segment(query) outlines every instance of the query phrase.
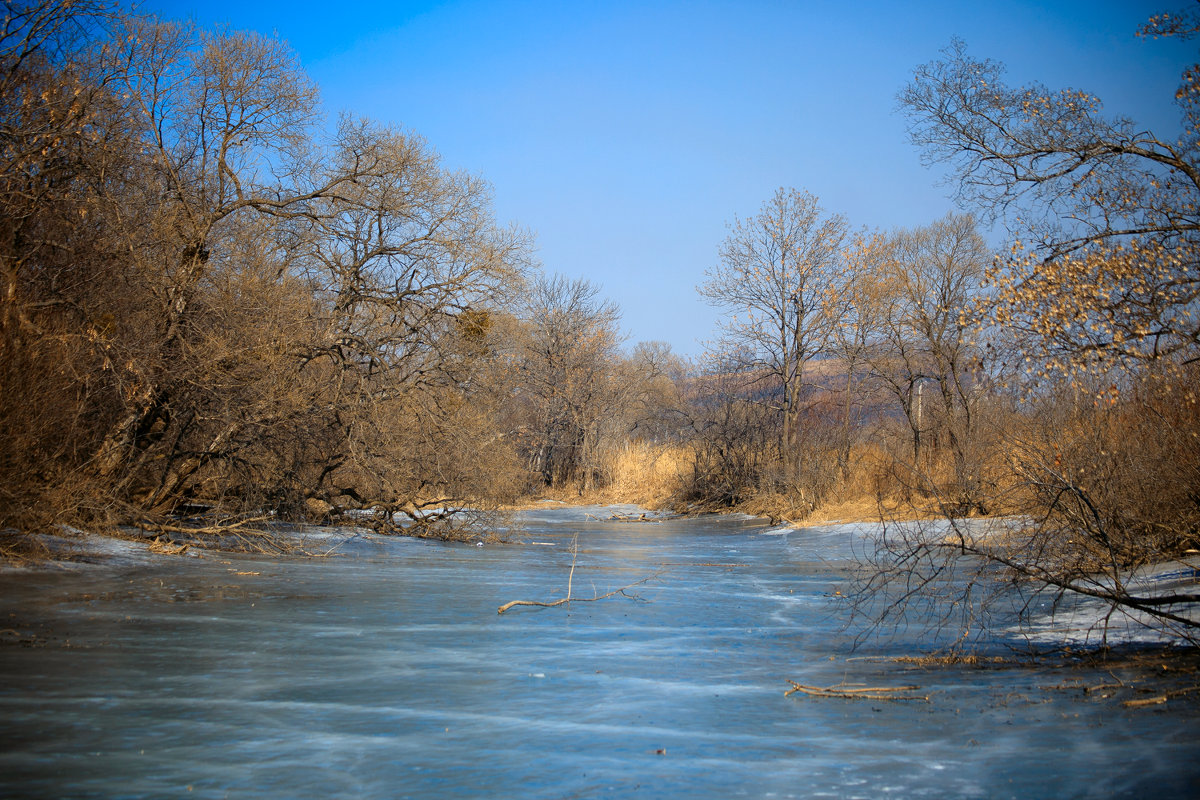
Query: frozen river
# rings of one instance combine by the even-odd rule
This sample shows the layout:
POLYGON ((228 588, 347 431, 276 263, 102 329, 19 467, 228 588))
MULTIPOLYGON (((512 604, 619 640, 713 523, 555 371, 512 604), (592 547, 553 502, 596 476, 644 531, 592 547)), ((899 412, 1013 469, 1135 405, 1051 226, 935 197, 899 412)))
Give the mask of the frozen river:
POLYGON ((526 514, 521 539, 542 544, 485 546, 360 537, 343 543, 331 559, 273 558, 207 553, 199 557, 144 556, 68 570, 0 574, 0 797, 93 798, 419 798, 1200 797, 1200 744, 1195 735, 1196 702, 1185 699, 1150 709, 1130 709, 1052 685, 1114 682, 1127 676, 1043 668, 911 668, 863 656, 920 652, 918 630, 851 652, 839 598, 861 528, 849 526, 778 532, 752 520, 714 518, 635 524, 601 521, 599 509, 549 509, 526 514), (928 704, 783 696, 790 679, 805 684, 920 685, 928 704), (498 616, 497 606, 518 599, 550 601, 563 596, 578 535, 574 595, 591 597, 657 574, 625 596, 550 608, 518 607, 498 616))

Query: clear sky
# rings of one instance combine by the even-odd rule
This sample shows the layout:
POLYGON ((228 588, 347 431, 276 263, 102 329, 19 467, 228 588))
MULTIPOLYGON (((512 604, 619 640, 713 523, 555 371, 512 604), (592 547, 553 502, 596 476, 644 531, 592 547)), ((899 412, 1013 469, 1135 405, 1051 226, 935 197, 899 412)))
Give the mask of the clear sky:
POLYGON ((1136 39, 1134 32, 1152 14, 1183 6, 1186 0, 1053 2, 986 0, 946 2, 488 2, 469 0, 440 2, 144 0, 142 11, 279 35, 297 51, 332 116, 343 111, 406 127, 427 139, 450 167, 481 174, 494 185, 497 215, 534 231, 545 270, 589 278, 622 307, 629 341, 665 340, 683 355, 698 355, 715 330, 716 314, 695 293, 734 215, 749 216, 781 185, 807 190, 856 226, 884 229, 928 223, 954 208, 937 173, 924 169, 894 100, 916 65, 933 60, 955 35, 965 40, 972 54, 1006 62, 1011 82, 1086 89, 1154 131, 1175 133, 1177 116, 1171 102, 1182 67, 1197 58, 1194 45, 1136 39))

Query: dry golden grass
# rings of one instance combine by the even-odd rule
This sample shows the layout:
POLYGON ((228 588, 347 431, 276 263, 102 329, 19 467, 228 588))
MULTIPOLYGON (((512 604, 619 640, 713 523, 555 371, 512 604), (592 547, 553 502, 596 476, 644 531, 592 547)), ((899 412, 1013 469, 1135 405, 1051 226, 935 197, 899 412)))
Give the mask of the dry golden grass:
POLYGON ((819 507, 799 523, 802 526, 808 526, 877 520, 881 518, 881 514, 891 519, 900 508, 894 504, 885 504, 881 507, 880 503, 874 498, 866 496, 860 496, 850 499, 833 502, 819 507))
POLYGON ((801 495, 784 492, 760 493, 738 506, 737 511, 762 516, 799 527, 843 523, 876 521, 880 519, 917 519, 938 515, 934 499, 914 497, 897 479, 895 455, 879 442, 864 442, 854 446, 849 455, 847 472, 840 475, 826 495, 813 508, 801 495))
POLYGON ((692 473, 694 457, 691 447, 678 445, 657 445, 641 442, 631 442, 611 454, 608 460, 607 470, 612 477, 608 492, 627 501, 649 506, 665 505, 678 494, 692 473))
POLYGON ((525 498, 505 507, 516 510, 538 507, 549 500, 571 505, 583 505, 621 503, 635 504, 654 509, 670 506, 690 477, 693 467, 693 452, 688 445, 657 445, 641 442, 631 442, 607 454, 599 471, 610 478, 607 485, 584 490, 577 484, 542 489, 535 497, 525 498))

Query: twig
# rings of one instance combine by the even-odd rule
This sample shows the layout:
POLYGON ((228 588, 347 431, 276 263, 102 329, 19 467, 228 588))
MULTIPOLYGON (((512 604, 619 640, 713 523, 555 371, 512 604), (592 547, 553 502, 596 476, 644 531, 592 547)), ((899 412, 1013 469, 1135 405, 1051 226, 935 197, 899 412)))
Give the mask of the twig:
POLYGON ((348 542, 361 537, 361 533, 356 532, 338 542, 321 553, 313 554, 322 558, 331 556, 338 549, 348 542))
MULTIPOLYGON (((272 553, 303 552, 302 548, 286 540, 284 536, 265 528, 261 523, 269 523, 273 518, 268 515, 254 517, 217 519, 210 524, 199 525, 173 524, 159 520, 143 520, 131 526, 142 533, 147 538, 155 534, 160 546, 175 545, 168 534, 180 534, 193 538, 185 546, 206 547, 213 544, 218 549, 227 549, 226 544, 234 541, 247 552, 272 553)), ((170 552, 178 554, 183 550, 170 552)))
POLYGON ((237 520, 219 520, 211 525, 195 526, 175 525, 162 522, 144 521, 135 526, 146 532, 157 531, 161 533, 208 534, 214 534, 219 535, 245 532, 269 537, 271 534, 260 529, 246 527, 270 520, 270 516, 260 516, 237 520))
POLYGON ((568 578, 568 586, 566 595, 568 603, 572 594, 572 588, 573 574, 575 570, 577 557, 578 547, 577 545, 578 533, 573 534, 572 547, 572 562, 568 578))
POLYGON ((1110 690, 1125 688, 1125 683, 1109 683, 1107 684, 1100 684, 1093 686, 1084 686, 1083 689, 1084 694, 1090 694, 1110 690))
POLYGON ((838 685, 827 687, 819 687, 803 685, 791 680, 787 680, 794 687, 783 694, 788 696, 796 692, 801 692, 810 696, 839 698, 844 699, 866 699, 895 701, 910 700, 929 702, 929 696, 905 694, 900 693, 916 691, 922 687, 916 686, 884 687, 861 687, 842 685, 838 685))

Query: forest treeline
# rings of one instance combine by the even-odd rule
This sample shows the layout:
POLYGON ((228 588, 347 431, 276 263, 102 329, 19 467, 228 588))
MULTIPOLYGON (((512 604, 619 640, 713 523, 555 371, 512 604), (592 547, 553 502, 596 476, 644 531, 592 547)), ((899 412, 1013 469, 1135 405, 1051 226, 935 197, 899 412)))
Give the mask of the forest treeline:
MULTIPOLYGON (((323 118, 316 88, 285 44, 258 34, 200 29, 87 0, 6 1, 0 48, 0 529, 158 525, 202 512, 217 527, 256 518, 332 521, 347 517, 388 530, 415 523, 448 536, 460 509, 487 510, 553 491, 702 509, 742 506, 794 519, 839 506, 861 514, 1011 515, 1024 521, 1003 542, 921 537, 892 544, 889 557, 908 575, 935 575, 954 550, 1060 591, 1090 593, 1181 626, 1178 602, 1139 596, 1124 581, 1138 567, 1200 550, 1200 336, 1198 68, 1187 69, 1177 98, 1184 124, 1177 137, 1156 138, 1080 91, 1006 86, 1001 64, 974 59, 958 41, 916 73, 899 97, 917 147, 957 178, 963 212, 909 230, 871 231, 827 210, 808 192, 780 188, 752 217, 735 217, 699 292, 728 315, 704 359, 689 363, 659 343, 625 344, 618 310, 594 284, 541 271, 526 232, 495 220, 487 182, 444 165, 431 145, 412 132, 353 117, 323 118), (995 255, 981 233, 981 221, 1009 236, 1005 252, 995 255)), ((1142 36, 1192 36, 1195 14, 1154 17, 1142 36)))

